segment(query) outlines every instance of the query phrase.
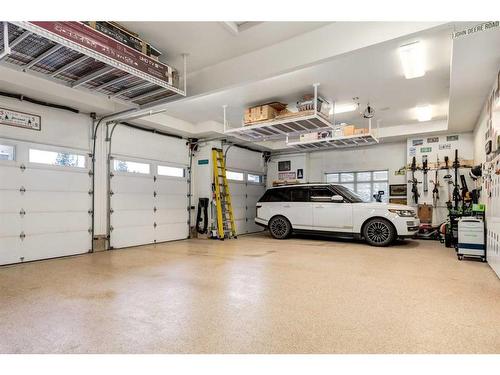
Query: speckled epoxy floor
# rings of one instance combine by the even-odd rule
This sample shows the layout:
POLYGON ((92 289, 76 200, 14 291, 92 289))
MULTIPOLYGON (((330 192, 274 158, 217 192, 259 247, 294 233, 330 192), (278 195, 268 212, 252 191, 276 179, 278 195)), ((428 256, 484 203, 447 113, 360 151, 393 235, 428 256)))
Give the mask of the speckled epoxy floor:
POLYGON ((174 242, 0 268, 0 352, 5 353, 500 353, 500 281, 486 263, 457 261, 453 251, 435 242, 408 241, 389 248, 374 248, 358 242, 331 240, 309 237, 278 241, 264 235, 252 235, 229 241, 194 240, 174 242))

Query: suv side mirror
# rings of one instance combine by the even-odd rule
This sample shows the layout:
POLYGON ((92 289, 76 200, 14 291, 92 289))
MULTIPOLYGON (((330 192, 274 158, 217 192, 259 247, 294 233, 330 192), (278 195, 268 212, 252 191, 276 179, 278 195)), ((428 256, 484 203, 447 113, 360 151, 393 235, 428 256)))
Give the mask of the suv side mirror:
POLYGON ((331 201, 333 202, 340 203, 344 201, 344 198, 340 195, 334 195, 331 197, 331 201))

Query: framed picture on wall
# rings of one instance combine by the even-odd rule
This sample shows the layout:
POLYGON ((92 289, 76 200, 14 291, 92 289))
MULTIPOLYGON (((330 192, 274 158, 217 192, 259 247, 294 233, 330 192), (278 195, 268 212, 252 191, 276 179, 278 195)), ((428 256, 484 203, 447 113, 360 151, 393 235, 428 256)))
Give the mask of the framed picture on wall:
POLYGON ((407 195, 407 184, 392 184, 390 185, 389 186, 389 194, 390 196, 403 197, 403 196, 406 197, 407 195))
POLYGON ((287 160, 288 161, 278 161, 278 171, 281 172, 286 172, 291 170, 291 161, 287 160))
POLYGON ((408 205, 407 204, 407 199, 405 198, 389 198, 389 203, 396 204, 408 205))

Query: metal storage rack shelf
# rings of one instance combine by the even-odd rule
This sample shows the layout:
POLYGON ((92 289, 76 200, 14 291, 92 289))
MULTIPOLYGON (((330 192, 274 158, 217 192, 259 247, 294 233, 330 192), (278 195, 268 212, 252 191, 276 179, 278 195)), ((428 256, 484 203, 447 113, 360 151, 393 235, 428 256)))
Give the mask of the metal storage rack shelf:
POLYGON ((297 116, 251 125, 244 126, 239 128, 225 129, 224 133, 226 134, 239 136, 245 138, 255 141, 273 140, 285 138, 290 135, 296 135, 318 131, 332 128, 332 124, 320 114, 312 114, 305 116, 297 116))
POLYGON ((50 32, 29 22, 4 22, 0 29, 0 64, 54 81, 69 87, 81 89, 104 95, 113 100, 135 106, 139 106, 162 100, 177 94, 185 96, 186 72, 186 59, 184 55, 184 91, 156 77, 82 46, 65 38, 60 37, 50 32))
POLYGON ((380 141, 372 134, 360 134, 358 135, 345 136, 337 137, 332 137, 315 140, 299 142, 287 142, 287 146, 295 148, 301 150, 315 150, 319 149, 342 148, 347 148, 351 147, 364 146, 376 144, 380 141))
POLYGON ((224 133, 230 135, 236 136, 243 139, 253 141, 262 141, 282 139, 291 136, 297 136, 301 134, 310 133, 317 131, 332 129, 335 117, 331 120, 326 116, 318 111, 317 104, 319 83, 313 84, 314 96, 313 100, 314 106, 313 111, 301 112, 296 112, 295 114, 285 117, 253 124, 244 125, 236 128, 229 128, 226 119, 226 110, 227 106, 223 106, 224 116, 224 133))

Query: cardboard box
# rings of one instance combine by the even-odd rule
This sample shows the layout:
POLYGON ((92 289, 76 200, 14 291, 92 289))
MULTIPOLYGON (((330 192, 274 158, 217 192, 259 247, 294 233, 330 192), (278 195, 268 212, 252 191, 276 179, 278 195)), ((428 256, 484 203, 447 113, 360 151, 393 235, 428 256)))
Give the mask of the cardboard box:
POLYGON ((368 133, 368 129, 366 128, 358 128, 354 130, 354 134, 357 135, 369 134, 368 133))
POLYGON ((417 214, 419 218, 421 223, 432 223, 432 218, 433 208, 432 206, 425 203, 423 204, 419 204, 417 214))
POLYGON ((244 117, 244 124, 250 124, 256 122, 270 120, 274 119, 278 115, 279 111, 275 108, 278 106, 271 105, 274 103, 269 103, 271 104, 266 104, 246 109, 244 117))
POLYGON ((343 128, 343 135, 345 136, 349 136, 354 135, 355 126, 353 125, 345 125, 343 128))

